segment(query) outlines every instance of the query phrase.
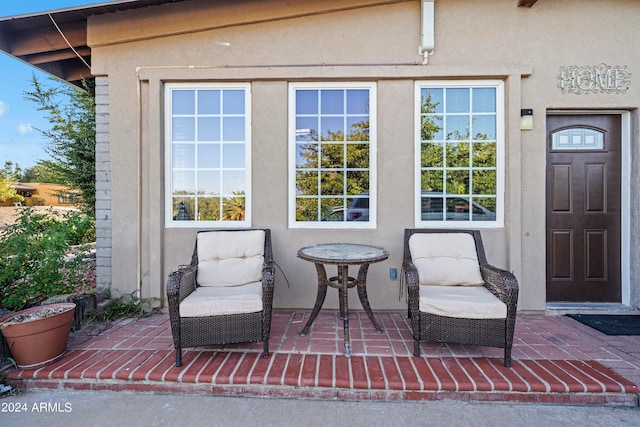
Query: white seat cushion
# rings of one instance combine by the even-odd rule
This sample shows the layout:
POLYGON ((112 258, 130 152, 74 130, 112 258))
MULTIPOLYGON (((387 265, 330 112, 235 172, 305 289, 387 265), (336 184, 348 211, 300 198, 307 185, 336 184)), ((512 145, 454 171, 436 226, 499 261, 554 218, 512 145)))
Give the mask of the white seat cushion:
POLYGON ((488 319, 506 318, 507 312, 506 304, 504 303, 483 286, 468 286, 464 287, 458 286, 431 286, 428 285, 419 287, 419 311, 442 316, 457 318, 488 319))
POLYGON ((240 286, 226 287, 199 287, 180 303, 179 309, 180 313, 180 317, 197 317, 217 315, 248 313, 252 313, 261 311, 263 307, 262 302, 262 282, 256 282, 240 286))
POLYGON ((416 233, 409 238, 409 246, 412 259, 418 271, 420 285, 457 286, 477 286, 483 284, 473 235, 466 233, 416 233))
POLYGON ((197 283, 201 286, 239 286, 258 281, 262 279, 262 269, 264 261, 264 252, 265 232, 261 230, 249 230, 245 231, 227 231, 198 233, 197 238, 198 269, 197 276, 197 283))

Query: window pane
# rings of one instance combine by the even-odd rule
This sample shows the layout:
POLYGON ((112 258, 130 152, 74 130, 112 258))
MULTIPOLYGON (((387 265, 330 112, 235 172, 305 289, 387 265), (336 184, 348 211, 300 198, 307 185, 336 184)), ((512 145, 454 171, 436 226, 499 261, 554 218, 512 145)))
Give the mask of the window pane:
POLYGON ((365 193, 369 191, 369 171, 347 171, 347 189, 346 194, 351 195, 355 195, 365 193))
POLYGON ((320 195, 339 195, 344 194, 344 188, 345 184, 344 177, 344 173, 336 171, 337 172, 321 172, 321 186, 320 195))
POLYGON ((368 169, 369 163, 370 153, 369 148, 369 144, 347 144, 347 160, 346 167, 352 169, 356 168, 361 169, 368 169))
POLYGON ((496 167, 496 142, 475 142, 472 144, 473 148, 473 167, 496 167))
POLYGON ((321 114, 344 114, 344 90, 322 90, 321 93, 321 114))
POLYGON ((344 144, 322 144, 321 167, 326 168, 344 168, 344 144))
POLYGON ((468 113, 470 108, 470 90, 467 88, 447 88, 446 91, 446 111, 449 113, 468 113))
POLYGON ((318 167, 318 162, 319 144, 313 144, 309 143, 307 144, 296 144, 296 166, 300 168, 314 168, 318 167))
POLYGON ((421 190, 424 191, 437 192, 442 193, 444 190, 444 171, 434 170, 436 171, 425 171, 421 173, 421 190))
POLYGON ((172 216, 173 220, 180 221, 193 221, 195 218, 195 203, 194 199, 190 198, 174 197, 172 201, 172 216))
POLYGON ((296 117, 296 141, 303 141, 318 140, 319 132, 318 133, 319 126, 317 117, 296 117))
POLYGON ((245 192, 245 171, 223 171, 222 178, 223 181, 222 186, 222 193, 225 195, 231 195, 237 192, 245 192))
POLYGON ((224 117, 223 120, 223 141, 245 141, 245 121, 243 117, 224 117))
POLYGON ((472 92, 473 96, 473 112, 487 112, 491 113, 496 111, 496 88, 474 88, 472 92))
POLYGON ((466 221, 470 220, 470 203, 468 198, 461 198, 458 197, 454 198, 446 198, 446 221, 466 221))
POLYGON ((470 124, 468 116, 461 116, 457 115, 455 116, 447 116, 445 120, 446 125, 447 139, 450 140, 468 140, 469 138, 470 124))
POLYGON ((345 139, 344 119, 341 117, 323 117, 321 120, 321 132, 322 140, 329 141, 344 141, 345 139))
POLYGON ((197 199, 198 207, 198 220, 203 221, 216 221, 221 219, 220 210, 220 197, 200 197, 197 199))
POLYGON ((442 167, 444 159, 443 154, 443 145, 439 143, 423 143, 421 152, 421 167, 442 167))
POLYGON ((195 118, 191 117, 174 117, 172 121, 172 141, 195 141, 195 118))
POLYGON ((296 174, 296 195, 317 195, 319 187, 318 184, 318 172, 308 172, 298 171, 296 174))
POLYGON ((369 110, 369 90, 348 90, 347 93, 347 114, 368 114, 369 110))
POLYGON ((552 134, 552 149, 557 150, 600 150, 604 149, 604 133, 596 130, 584 128, 570 128, 552 134))
POLYGON ((497 191, 496 180, 496 170, 473 170, 473 194, 490 195, 495 195, 497 191))
POLYGON ((207 114, 211 114, 220 115, 220 91, 216 90, 199 90, 198 93, 198 114, 202 115, 207 114))
POLYGON ((458 167, 469 167, 469 154, 470 144, 467 142, 460 142, 458 143, 446 143, 446 165, 451 168, 458 167))
POLYGON ((223 114, 245 114, 245 94, 243 90, 227 90, 223 92, 223 114))
POLYGON ((245 149, 244 144, 223 144, 223 168, 245 168, 245 149))
POLYGON ((476 116, 478 115, 472 117, 472 138, 478 140, 496 140, 496 120, 494 115, 488 115, 476 116))
POLYGON ((174 171, 173 176, 173 195, 196 195, 195 172, 191 171, 174 171))
POLYGON ((316 90, 296 90, 296 110, 297 114, 309 114, 316 115, 318 112, 318 96, 319 92, 316 90))
POLYGON ((236 192, 232 197, 228 197, 224 198, 223 203, 223 219, 230 221, 240 221, 244 220, 245 216, 245 198, 243 192, 236 192))
POLYGON ((174 90, 172 93, 172 113, 176 115, 195 114, 195 91, 191 90, 174 90))
POLYGON ((363 117, 358 116, 354 117, 347 117, 347 125, 348 131, 347 136, 347 140, 352 141, 369 141, 369 118, 362 116, 363 117))
POLYGON ((421 113, 442 113, 444 110, 443 93, 443 89, 431 88, 423 88, 421 91, 421 113))
POLYGON ((472 220, 477 221, 494 221, 496 218, 496 198, 474 198, 472 217, 472 220))
POLYGON ((217 117, 198 117, 198 141, 220 141, 220 119, 217 117))
POLYGON ((451 171, 448 171, 446 175, 446 190, 447 194, 469 194, 469 171, 460 171, 455 170, 451 171))
POLYGON ((219 171, 199 171, 197 177, 198 175, 198 195, 220 195, 220 175, 219 171))
POLYGON ((191 168, 195 167, 195 145, 191 144, 174 144, 172 156, 173 156, 173 168, 191 168))
POLYGON ((440 140, 444 139, 443 133, 444 125, 442 116, 429 115, 422 117, 421 136, 421 141, 440 140))
POLYGON ((220 168, 220 144, 198 144, 198 168, 220 168))
POLYGON ((436 197, 434 196, 426 197, 422 196, 421 199, 421 219, 424 221, 439 221, 444 220, 444 210, 443 197, 436 197))
POLYGON ((317 221, 322 218, 319 214, 318 203, 318 198, 296 198, 296 221, 317 221))

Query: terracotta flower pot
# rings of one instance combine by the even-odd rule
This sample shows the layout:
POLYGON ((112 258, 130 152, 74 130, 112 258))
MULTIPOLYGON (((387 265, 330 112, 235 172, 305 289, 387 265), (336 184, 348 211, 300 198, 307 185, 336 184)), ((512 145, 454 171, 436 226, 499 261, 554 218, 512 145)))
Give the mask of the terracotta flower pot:
POLYGON ((75 303, 61 303, 29 308, 13 313, 0 318, 0 327, 9 347, 11 353, 18 367, 24 369, 31 369, 40 367, 58 360, 64 355, 75 313, 75 303), (64 311, 51 316, 29 321, 10 323, 18 317, 42 311, 63 308, 64 311))

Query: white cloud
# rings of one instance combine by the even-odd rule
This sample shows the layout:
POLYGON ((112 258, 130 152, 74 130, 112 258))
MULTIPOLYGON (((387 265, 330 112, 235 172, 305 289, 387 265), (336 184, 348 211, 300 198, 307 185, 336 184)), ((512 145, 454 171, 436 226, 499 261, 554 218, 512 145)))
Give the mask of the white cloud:
POLYGON ((0 117, 8 111, 8 105, 4 103, 4 102, 0 100, 0 117))
POLYGON ((22 123, 18 125, 17 130, 19 135, 22 136, 32 132, 34 130, 33 129, 30 123, 25 123, 27 124, 22 123))

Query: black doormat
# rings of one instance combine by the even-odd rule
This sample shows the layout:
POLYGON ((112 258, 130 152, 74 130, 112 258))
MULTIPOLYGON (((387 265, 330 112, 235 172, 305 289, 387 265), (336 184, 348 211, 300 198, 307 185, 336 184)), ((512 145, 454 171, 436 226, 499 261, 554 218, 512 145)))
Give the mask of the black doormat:
POLYGON ((640 315, 603 315, 581 314, 567 314, 566 316, 570 317, 582 323, 608 335, 626 335, 630 336, 635 335, 640 335, 640 315))

